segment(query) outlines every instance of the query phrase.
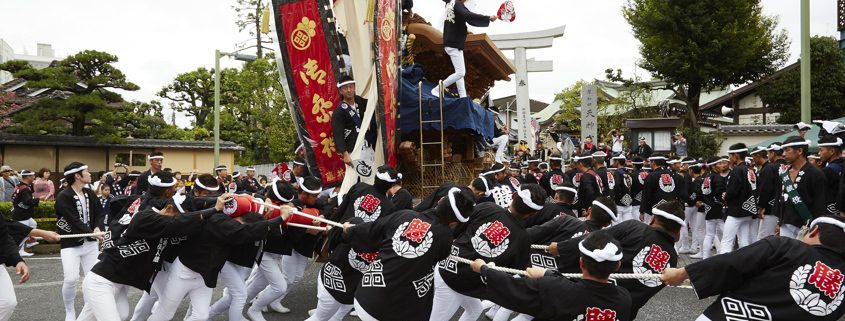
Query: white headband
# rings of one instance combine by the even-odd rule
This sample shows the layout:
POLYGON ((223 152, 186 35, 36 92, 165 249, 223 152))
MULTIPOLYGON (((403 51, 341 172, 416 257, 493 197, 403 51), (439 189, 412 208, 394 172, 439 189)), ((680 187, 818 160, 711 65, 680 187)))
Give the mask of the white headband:
POLYGON ((551 156, 549 159, 553 161, 560 161, 564 159, 560 157, 559 157, 551 156))
POLYGON ((817 218, 811 222, 810 227, 811 228, 821 223, 826 224, 834 225, 844 230, 845 232, 845 223, 842 222, 830 217, 820 217, 818 218, 817 218))
POLYGON ((802 142, 794 142, 780 145, 781 149, 787 147, 803 146, 807 146, 811 145, 811 141, 810 140, 806 140, 802 142))
POLYGON ((163 160, 164 158, 164 156, 158 155, 156 156, 149 156, 147 157, 149 161, 150 160, 159 159, 163 160))
POLYGON ((31 171, 26 170, 22 170, 20 174, 20 176, 31 176, 35 175, 35 173, 31 171))
POLYGON ((536 205, 531 198, 531 194, 530 190, 526 189, 523 189, 517 192, 517 193, 523 201, 527 206, 534 210, 542 210, 543 206, 541 205, 536 205))
POLYGON ((349 81, 342 82, 337 84, 337 87, 340 88, 346 85, 351 84, 355 84, 355 81, 353 80, 347 80, 349 81))
POLYGON ((678 160, 669 160, 668 159, 667 164, 676 164, 681 162, 678 160))
POLYGON ((782 149, 781 145, 773 144, 768 148, 766 149, 769 151, 778 151, 782 149))
POLYGON ((199 187, 208 191, 215 192, 219 190, 219 185, 213 188, 210 188, 201 183, 199 179, 195 179, 194 184, 199 187))
POLYGON ((166 188, 174 186, 176 184, 176 180, 175 179, 171 182, 170 183, 166 183, 162 182, 161 178, 157 176, 153 176, 148 178, 148 183, 152 186, 163 188, 166 188))
POLYGON ((490 189, 486 178, 482 176, 479 176, 479 179, 481 179, 485 187, 485 196, 488 197, 492 194, 492 191, 490 189))
POLYGON ((643 165, 644 163, 645 162, 639 161, 640 162, 635 161, 632 161, 632 164, 635 165, 643 165))
POLYGON ((562 190, 570 192, 577 194, 577 190, 574 188, 566 186, 559 186, 555 188, 556 192, 558 190, 562 190))
POLYGON ((136 177, 140 176, 140 173, 129 173, 128 176, 131 177, 136 177))
POLYGON ((456 205, 456 203, 454 195, 458 193, 460 193, 460 189, 456 187, 452 187, 448 192, 448 199, 450 203, 450 205, 457 219, 462 223, 463 223, 467 222, 469 218, 462 215, 458 209, 456 205))
POLYGON ((294 165, 299 165, 304 166, 305 164, 306 163, 299 162, 295 160, 293 162, 294 165))
POLYGON ((255 171, 255 167, 249 166, 251 167, 247 167, 246 170, 249 171, 255 171))
POLYGON ((739 148, 741 149, 729 150, 728 149, 728 153, 739 153, 746 152, 749 150, 746 148, 739 148))
POLYGON ((502 167, 497 170, 492 170, 485 172, 481 173, 481 175, 487 176, 485 175, 494 174, 502 171, 506 168, 502 167))
POLYGON ((596 200, 594 200, 591 204, 599 207, 605 211, 612 219, 614 221, 616 221, 618 217, 617 216, 612 210, 600 202, 596 200))
POLYGON ((311 190, 306 187, 304 183, 304 178, 296 177, 297 181, 300 186, 301 190, 305 192, 313 195, 320 194, 322 191, 322 187, 316 190, 311 190))
POLYGON ((573 159, 576 161, 578 161, 586 159, 590 159, 593 157, 591 156, 575 156, 573 159))
POLYGON ((837 137, 837 141, 836 142, 826 143, 819 143, 818 146, 821 147, 838 147, 843 145, 843 141, 841 138, 837 137))
POLYGON ((225 170, 228 170, 228 167, 224 165, 222 165, 217 167, 216 166, 215 171, 225 170))
POLYGON ((707 163, 707 166, 712 166, 720 162, 726 161, 725 162, 729 161, 728 159, 724 158, 719 158, 719 159, 713 162, 707 163))
POLYGON ((681 161, 682 164, 692 164, 697 162, 697 161, 693 159, 694 160, 681 161))
POLYGON ((768 149, 764 147, 758 146, 751 152, 752 155, 757 154, 762 152, 766 152, 768 149))
POLYGON ((687 225, 683 222, 685 221, 674 215, 656 208, 652 208, 652 214, 655 215, 671 220, 681 225, 682 227, 687 225))
POLYGON ((586 249, 583 244, 585 242, 582 240, 578 245, 580 252, 585 255, 593 259, 598 262, 612 261, 613 262, 622 260, 623 254, 615 244, 611 243, 607 243, 603 249, 595 249, 591 251, 586 249))
POLYGON ((600 152, 596 152, 592 154, 591 153, 591 157, 605 157, 608 155, 604 152, 598 151, 600 152))
POLYGON ((174 202, 175 206, 176 206, 180 213, 185 213, 184 209, 182 208, 181 204, 185 201, 186 197, 184 194, 175 193, 172 198, 174 202))
POLYGON ((627 160, 625 156, 621 154, 617 156, 610 158, 613 160, 627 160))
POLYGON ((812 154, 814 155, 809 155, 807 158, 819 160, 820 158, 820 156, 818 155, 812 154))
POLYGON ((80 172, 81 172, 87 169, 88 167, 87 165, 83 165, 81 166, 64 172, 64 176, 66 176, 80 172))
POLYGON ((396 182, 403 177, 401 173, 397 173, 398 179, 395 179, 391 178, 388 172, 378 172, 376 176, 378 178, 382 180, 387 182, 394 183, 396 182))
POLYGON ((293 198, 287 199, 281 196, 278 190, 277 183, 276 185, 275 182, 272 185, 272 189, 275 196, 281 201, 286 203, 290 203, 291 202, 293 198))
POLYGON ((667 160, 667 158, 663 156, 652 156, 654 157, 649 157, 648 159, 649 161, 658 160, 667 160))

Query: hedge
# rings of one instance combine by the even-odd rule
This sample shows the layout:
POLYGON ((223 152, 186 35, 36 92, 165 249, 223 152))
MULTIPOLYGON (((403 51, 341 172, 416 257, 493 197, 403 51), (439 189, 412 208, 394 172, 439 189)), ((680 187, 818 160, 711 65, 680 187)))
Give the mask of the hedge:
MULTIPOLYGON (((57 219, 55 213, 55 201, 41 201, 36 209, 35 208, 34 218, 38 224, 38 228, 44 230, 55 231, 56 227, 55 223, 57 219)), ((11 219, 12 202, 0 202, 0 212, 6 217, 11 219)))

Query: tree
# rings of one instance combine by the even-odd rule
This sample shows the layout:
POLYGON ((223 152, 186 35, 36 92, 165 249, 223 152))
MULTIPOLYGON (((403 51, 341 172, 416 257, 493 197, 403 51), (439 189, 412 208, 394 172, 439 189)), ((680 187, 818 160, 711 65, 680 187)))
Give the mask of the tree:
POLYGON ((273 50, 262 46, 273 42, 268 39, 264 39, 261 32, 261 23, 263 12, 266 8, 264 1, 258 0, 236 0, 236 5, 233 6, 238 18, 236 22, 240 33, 247 29, 250 37, 255 38, 248 41, 255 41, 253 45, 246 45, 247 41, 239 47, 244 48, 249 48, 254 47, 256 50, 256 57, 264 57, 264 49, 273 50))
MULTIPOLYGON (((194 117, 196 127, 204 127, 213 111, 214 103, 214 70, 201 67, 194 70, 177 75, 173 81, 164 87, 158 92, 158 96, 172 101, 171 106, 175 111, 183 112, 190 116, 194 117)), ((237 73, 235 69, 228 68, 222 70, 221 79, 221 92, 220 96, 221 102, 221 106, 227 104, 232 96, 232 92, 229 79, 237 73)))
POLYGON ((123 73, 112 64, 119 61, 116 56, 103 52, 87 50, 53 63, 48 67, 40 70, 32 68, 29 64, 18 61, 11 61, 0 65, 0 70, 12 71, 15 77, 26 79, 28 88, 46 88, 67 93, 66 99, 52 98, 42 99, 14 115, 14 119, 17 124, 10 127, 9 131, 42 134, 70 134, 76 136, 91 135, 103 142, 122 142, 118 126, 121 122, 120 114, 122 97, 110 90, 117 89, 132 91, 140 89, 137 85, 128 81, 123 73))
POLYGON ((195 136, 193 131, 179 128, 166 122, 163 116, 163 105, 158 101, 155 100, 148 103, 136 101, 125 103, 123 106, 123 121, 120 126, 123 135, 127 137, 130 136, 134 138, 151 139, 188 140, 193 140, 195 136))
POLYGON ((776 18, 763 15, 760 0, 709 0, 687 1, 645 0, 630 0, 623 8, 623 15, 632 27, 635 37, 641 42, 640 51, 642 59, 638 65, 649 71, 651 75, 668 83, 667 89, 675 91, 678 97, 686 102, 686 124, 695 131, 698 127, 700 92, 758 80, 778 70, 788 58, 787 48, 789 43, 785 30, 776 31, 777 22, 776 18))
MULTIPOLYGON (((811 97, 812 119, 833 119, 845 116, 845 64, 837 40, 831 37, 814 36, 811 40, 811 97)), ((758 93, 764 105, 781 114, 778 123, 792 124, 800 121, 800 107, 801 103, 800 94, 800 69, 796 68, 785 73, 768 83, 760 87, 758 93)))

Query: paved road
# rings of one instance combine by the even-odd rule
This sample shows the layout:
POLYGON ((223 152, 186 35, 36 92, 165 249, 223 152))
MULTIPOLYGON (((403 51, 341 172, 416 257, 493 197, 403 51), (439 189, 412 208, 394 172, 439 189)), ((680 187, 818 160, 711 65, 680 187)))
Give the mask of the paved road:
MULTIPOLYGON (((32 280, 23 285, 17 285, 15 289, 19 303, 12 320, 20 321, 41 320, 64 320, 64 315, 61 295, 62 277, 60 259, 56 256, 42 256, 38 255, 27 260, 33 272, 32 280)), ((693 320, 711 300, 697 300, 691 289, 667 288, 662 291, 645 306, 640 315, 640 320, 693 320)), ((314 264, 309 267, 303 280, 284 301, 284 305, 293 311, 289 314, 266 313, 265 317, 268 321, 279 320, 295 320, 300 321, 307 318, 307 311, 314 308, 316 304, 316 274, 318 270, 318 265, 314 264)), ((133 308, 141 293, 137 289, 129 292, 130 304, 133 308)), ((174 320, 181 320, 185 313, 188 304, 183 303, 174 320)), ((83 302, 80 288, 77 292, 77 311, 81 310, 83 302)), ((217 288, 215 292, 215 300, 221 296, 222 289, 217 288)), ((347 320, 358 321, 356 317, 347 317, 347 320)), ((214 320, 227 320, 224 316, 214 320)), ((682 263, 688 262, 687 258, 683 258, 682 263)))

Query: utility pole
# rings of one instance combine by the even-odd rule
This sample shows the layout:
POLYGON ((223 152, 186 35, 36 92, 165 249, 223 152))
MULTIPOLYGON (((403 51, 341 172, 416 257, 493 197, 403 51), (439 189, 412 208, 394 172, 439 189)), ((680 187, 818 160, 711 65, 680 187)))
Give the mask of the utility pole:
POLYGON ((838 3, 838 31, 840 31, 840 38, 839 45, 841 49, 845 52, 845 0, 839 0, 838 3))
POLYGON ((801 121, 805 123, 811 123, 811 66, 810 43, 810 0, 801 0, 801 60, 800 70, 801 82, 801 121))

